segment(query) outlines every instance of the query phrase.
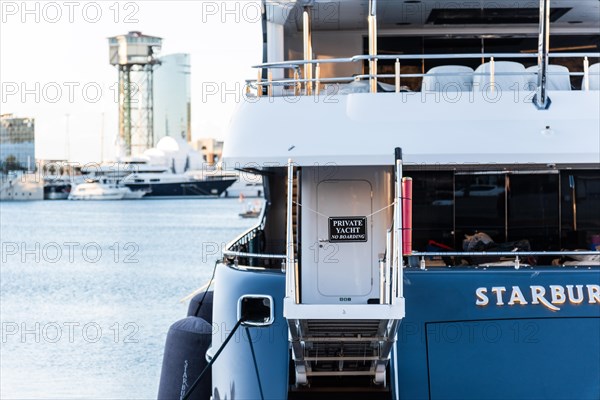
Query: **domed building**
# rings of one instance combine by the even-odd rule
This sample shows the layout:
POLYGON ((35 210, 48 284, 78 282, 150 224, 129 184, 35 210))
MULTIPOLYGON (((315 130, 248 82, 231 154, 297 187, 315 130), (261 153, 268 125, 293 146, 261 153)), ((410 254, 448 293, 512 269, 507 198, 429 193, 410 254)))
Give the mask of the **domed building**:
POLYGON ((148 164, 154 166, 163 166, 175 173, 181 173, 192 170, 199 170, 203 168, 203 161, 202 156, 191 147, 184 139, 175 137, 164 137, 158 143, 155 148, 148 149, 143 153, 143 157, 148 160, 148 164))

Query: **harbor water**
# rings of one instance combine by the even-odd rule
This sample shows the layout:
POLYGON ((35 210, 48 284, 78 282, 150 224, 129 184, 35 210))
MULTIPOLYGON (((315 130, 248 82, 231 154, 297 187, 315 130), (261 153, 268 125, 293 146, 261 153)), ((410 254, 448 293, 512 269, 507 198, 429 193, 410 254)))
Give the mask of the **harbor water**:
POLYGON ((224 244, 257 221, 239 218, 240 204, 237 199, 197 199, 193 200, 164 200, 88 202, 48 201, 16 203, 0 202, 2 259, 0 274, 0 318, 2 326, 0 357, 0 399, 154 399, 157 395, 164 344, 169 325, 187 314, 187 305, 181 299, 208 281, 224 244))

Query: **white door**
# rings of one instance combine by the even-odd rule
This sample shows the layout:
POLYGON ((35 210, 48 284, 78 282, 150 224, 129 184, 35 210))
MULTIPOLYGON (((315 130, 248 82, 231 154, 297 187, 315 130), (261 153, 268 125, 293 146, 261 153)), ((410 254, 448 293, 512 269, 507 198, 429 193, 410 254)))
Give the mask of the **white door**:
POLYGON ((318 249, 317 266, 317 289, 321 296, 336 296, 338 301, 347 302, 354 302, 353 296, 367 296, 372 290, 373 247, 371 237, 372 227, 370 215, 372 211, 372 186, 367 180, 332 180, 320 182, 317 187, 317 210, 319 214, 317 226, 318 249))

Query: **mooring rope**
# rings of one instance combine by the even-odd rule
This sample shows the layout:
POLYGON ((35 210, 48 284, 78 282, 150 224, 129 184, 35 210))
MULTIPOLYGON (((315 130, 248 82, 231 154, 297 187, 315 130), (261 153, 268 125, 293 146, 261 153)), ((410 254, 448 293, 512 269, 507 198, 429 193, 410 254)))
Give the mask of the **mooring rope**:
POLYGON ((204 376, 206 372, 210 370, 212 366, 233 336, 237 330, 244 320, 243 316, 237 322, 233 329, 211 360, 203 370, 198 377, 191 386, 187 393, 182 397, 182 400, 188 400, 198 384, 204 376))
POLYGON ((249 329, 246 325, 245 330, 248 337, 251 352, 254 364, 254 366, 257 378, 259 389, 261 397, 261 400, 264 400, 264 396, 260 377, 259 372, 259 370, 257 362, 253 344, 249 329))
MULTIPOLYGON (((309 211, 321 216, 325 218, 330 218, 330 217, 315 210, 298 202, 294 201, 293 202, 293 203, 308 210, 309 211)), ((390 204, 370 214, 365 216, 365 218, 369 218, 381 212, 382 212, 396 204, 396 200, 390 204)))
POLYGON ((216 270, 219 260, 216 260, 210 280, 206 286, 206 289, 198 305, 196 310, 195 315, 197 315, 201 308, 209 290, 215 276, 216 270))

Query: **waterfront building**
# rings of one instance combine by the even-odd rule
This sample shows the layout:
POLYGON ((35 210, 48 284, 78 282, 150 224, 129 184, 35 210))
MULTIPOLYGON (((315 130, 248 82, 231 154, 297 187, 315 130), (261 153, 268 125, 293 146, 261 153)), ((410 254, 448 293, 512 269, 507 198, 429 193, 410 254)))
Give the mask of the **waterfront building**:
POLYGON ((12 114, 4 114, 0 116, 0 160, 2 172, 6 173, 12 170, 31 170, 35 164, 35 122, 33 118, 20 118, 16 117, 12 114))

